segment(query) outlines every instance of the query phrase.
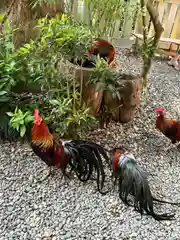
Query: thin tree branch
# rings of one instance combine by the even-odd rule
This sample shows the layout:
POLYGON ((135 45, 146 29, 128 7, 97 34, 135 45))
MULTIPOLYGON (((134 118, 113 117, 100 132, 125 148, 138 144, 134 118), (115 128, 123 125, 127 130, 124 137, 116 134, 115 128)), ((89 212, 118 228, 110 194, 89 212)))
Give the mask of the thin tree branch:
POLYGON ((147 40, 147 30, 146 15, 146 5, 144 0, 141 0, 141 8, 142 16, 143 30, 143 34, 144 42, 148 41, 147 40))
POLYGON ((158 12, 154 7, 151 2, 151 0, 148 0, 146 7, 147 5, 147 9, 151 17, 155 32, 155 34, 154 38, 155 44, 158 43, 162 33, 164 30, 164 29, 161 24, 159 20, 159 14, 158 12))
POLYGON ((146 0, 141 0, 142 19, 143 23, 143 33, 144 43, 145 47, 148 47, 147 40, 147 28, 146 21, 145 6, 146 6, 152 21, 155 33, 155 34, 152 41, 152 45, 150 49, 148 49, 148 57, 144 56, 143 58, 144 64, 143 73, 142 75, 144 79, 144 87, 147 87, 147 76, 152 64, 152 59, 157 48, 161 35, 164 30, 159 20, 159 15, 158 11, 153 5, 153 0, 148 0, 146 4, 145 1, 146 0))

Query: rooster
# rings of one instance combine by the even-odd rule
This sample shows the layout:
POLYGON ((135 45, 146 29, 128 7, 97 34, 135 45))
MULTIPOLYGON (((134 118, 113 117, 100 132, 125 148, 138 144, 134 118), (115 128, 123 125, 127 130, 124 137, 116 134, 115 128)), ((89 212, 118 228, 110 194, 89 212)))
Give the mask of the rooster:
POLYGON ((133 155, 122 148, 118 147, 111 150, 110 155, 113 172, 115 179, 114 185, 118 178, 119 182, 119 195, 121 200, 127 205, 134 206, 135 210, 139 212, 142 215, 144 211, 149 215, 150 215, 155 219, 159 221, 162 220, 171 220, 174 218, 174 214, 170 215, 166 214, 156 214, 154 211, 154 202, 165 203, 176 205, 180 205, 180 204, 176 203, 167 202, 162 200, 157 199, 152 196, 148 181, 145 173, 137 164, 133 155), (133 197, 134 201, 135 204, 131 205, 128 199, 129 194, 133 197))
MULTIPOLYGON (((167 119, 165 116, 163 109, 160 107, 161 108, 156 108, 155 110, 157 114, 156 123, 156 128, 160 131, 168 138, 171 140, 172 144, 176 144, 175 143, 180 141, 180 122, 174 119, 167 119)), ((171 149, 169 148, 165 149, 167 150, 171 149)))
POLYGON ((102 158, 103 156, 108 162, 108 157, 106 151, 99 145, 95 143, 88 141, 79 140, 75 140, 63 142, 59 139, 55 137, 55 135, 50 132, 47 125, 45 121, 39 114, 38 109, 34 109, 34 124, 32 130, 32 134, 31 145, 32 149, 37 156, 47 164, 49 168, 49 172, 47 176, 43 180, 55 173, 53 167, 60 168, 64 176, 70 177, 66 170, 69 164, 72 172, 74 170, 79 180, 84 182, 89 180, 92 176, 94 171, 97 173, 97 183, 98 191, 103 194, 102 189, 104 185, 105 178, 105 174, 104 169, 102 158))
POLYGON ((116 65, 114 62, 115 54, 115 50, 112 44, 111 44, 107 41, 103 39, 97 38, 96 40, 95 38, 94 45, 91 50, 90 50, 88 55, 90 56, 95 55, 97 56, 98 55, 105 60, 107 60, 108 64, 113 67, 117 66, 116 65))
POLYGON ((113 46, 107 41, 103 39, 97 38, 94 42, 92 47, 88 53, 87 56, 83 61, 79 59, 73 60, 75 59, 71 59, 70 62, 77 64, 83 67, 90 68, 94 68, 96 64, 97 60, 97 56, 99 55, 99 57, 105 59, 103 60, 107 61, 109 66, 113 68, 115 68, 118 66, 115 62, 114 60, 115 56, 115 50, 113 46))

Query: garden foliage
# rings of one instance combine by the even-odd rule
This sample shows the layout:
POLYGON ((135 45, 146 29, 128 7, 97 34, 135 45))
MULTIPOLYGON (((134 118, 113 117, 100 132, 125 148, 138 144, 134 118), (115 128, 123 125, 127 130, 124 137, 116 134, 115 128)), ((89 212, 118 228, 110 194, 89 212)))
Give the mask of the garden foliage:
POLYGON ((35 106, 40 110, 41 114, 47 117, 46 120, 53 131, 55 131, 61 136, 77 138, 86 132, 90 122, 94 122, 94 119, 88 115, 88 108, 83 102, 80 96, 80 92, 78 84, 70 73, 63 73, 59 71, 61 63, 73 58, 82 59, 86 57, 88 50, 92 44, 93 34, 88 28, 67 18, 63 15, 61 19, 57 17, 50 20, 45 18, 39 19, 37 27, 40 31, 40 36, 36 41, 31 41, 18 49, 15 49, 13 43, 13 31, 9 28, 0 39, 0 47, 1 51, 0 58, 0 93, 1 115, 1 136, 8 139, 14 137, 18 134, 22 137, 29 135, 33 120, 32 116, 35 106), (8 129, 12 130, 10 133, 8 129))

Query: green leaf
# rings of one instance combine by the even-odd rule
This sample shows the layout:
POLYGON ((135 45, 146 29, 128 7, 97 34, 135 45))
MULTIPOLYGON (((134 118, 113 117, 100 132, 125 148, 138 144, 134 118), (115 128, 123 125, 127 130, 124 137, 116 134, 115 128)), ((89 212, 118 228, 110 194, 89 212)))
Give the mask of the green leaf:
POLYGON ((23 113, 21 109, 18 109, 18 115, 21 115, 18 117, 22 118, 23 113))
POLYGON ((17 128, 20 126, 16 123, 11 123, 11 120, 9 123, 11 127, 12 125, 12 128, 16 129, 18 132, 17 128))
POLYGON ((14 113, 12 112, 6 112, 7 115, 11 117, 15 116, 14 115, 14 113))
POLYGON ((7 94, 7 91, 0 91, 0 96, 7 94))
POLYGON ((7 102, 9 99, 8 95, 7 97, 3 96, 0 97, 0 102, 7 102))
POLYGON ((26 126, 24 125, 20 127, 20 136, 23 137, 24 137, 24 136, 26 132, 26 126))
POLYGON ((31 49, 31 45, 30 44, 26 44, 24 45, 27 49, 31 49))
POLYGON ((54 99, 53 100, 49 100, 50 104, 55 105, 53 106, 59 105, 59 101, 54 99))
POLYGON ((24 121, 26 124, 34 121, 34 117, 29 115, 30 116, 27 116, 24 120, 24 121))
POLYGON ((7 42, 6 44, 6 48, 9 49, 14 49, 14 44, 11 42, 7 42))
POLYGON ((68 127, 71 122, 72 122, 70 118, 69 118, 67 119, 66 120, 66 126, 68 127))
POLYGON ((24 125, 24 119, 23 119, 19 121, 20 126, 21 125, 24 125))
POLYGON ((49 121, 50 117, 45 117, 44 119, 47 123, 49 121))
POLYGON ((18 107, 16 107, 14 113, 16 114, 18 111, 18 107))

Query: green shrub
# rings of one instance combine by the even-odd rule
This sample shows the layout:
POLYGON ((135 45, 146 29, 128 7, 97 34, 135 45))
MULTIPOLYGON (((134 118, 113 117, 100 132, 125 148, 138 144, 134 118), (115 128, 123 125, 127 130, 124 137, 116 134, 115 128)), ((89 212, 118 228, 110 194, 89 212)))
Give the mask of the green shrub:
POLYGON ((29 130, 32 126, 32 118, 33 110, 37 107, 40 111, 41 115, 47 117, 46 119, 49 126, 62 137, 68 137, 75 138, 84 137, 92 123, 96 122, 94 118, 90 117, 88 113, 88 109, 81 99, 79 86, 73 76, 68 73, 63 73, 58 70, 58 65, 67 59, 77 58, 81 59, 85 58, 92 41, 92 33, 88 28, 76 23, 70 24, 69 20, 63 16, 62 20, 56 19, 47 20, 46 18, 39 20, 39 24, 37 27, 40 29, 41 37, 35 41, 31 41, 20 48, 11 52, 8 56, 8 60, 15 63, 14 64, 7 78, 9 82, 12 78, 13 83, 8 91, 9 101, 9 107, 6 112, 10 120, 10 127, 14 129, 16 133, 23 137, 30 133, 29 130), (32 93, 30 94, 32 87, 33 89, 32 93))
POLYGON ((41 36, 41 40, 40 40, 42 48, 48 48, 50 52, 58 56, 58 54, 60 58, 63 57, 67 59, 80 59, 87 58, 87 54, 92 45, 94 35, 93 33, 88 27, 77 22, 73 22, 68 18, 64 15, 63 15, 61 19, 61 21, 59 18, 48 20, 45 18, 39 20, 39 24, 38 27, 40 30, 41 36))
POLYGON ((118 77, 120 80, 121 71, 109 67, 108 63, 103 59, 98 57, 96 65, 92 72, 91 77, 90 75, 89 83, 94 84, 96 84, 97 88, 97 90, 104 91, 109 91, 111 92, 113 97, 116 98, 116 97, 120 100, 121 98, 120 93, 123 87, 123 85, 118 83, 118 77))

